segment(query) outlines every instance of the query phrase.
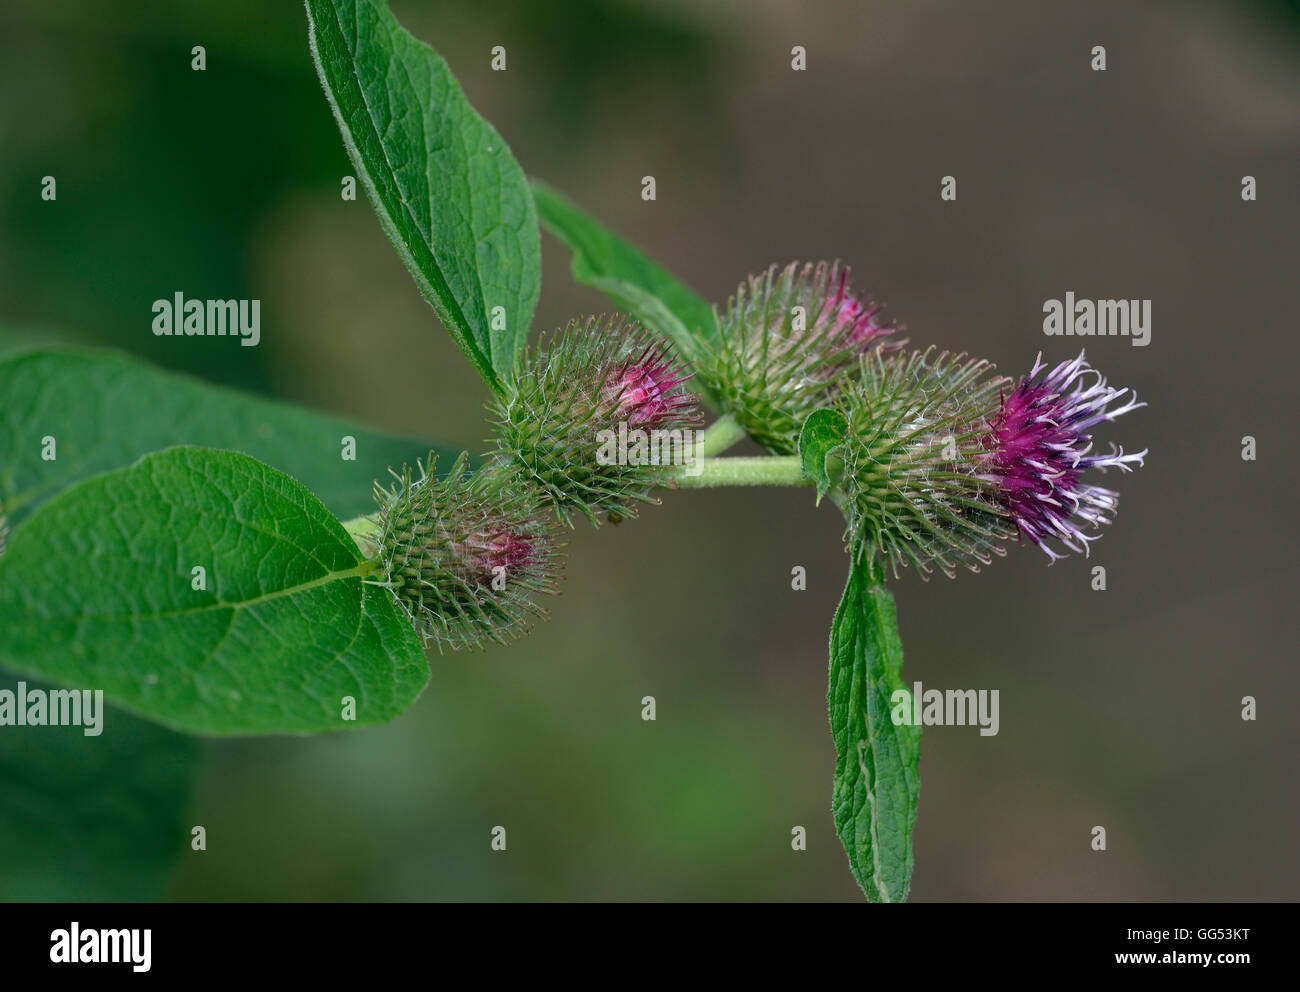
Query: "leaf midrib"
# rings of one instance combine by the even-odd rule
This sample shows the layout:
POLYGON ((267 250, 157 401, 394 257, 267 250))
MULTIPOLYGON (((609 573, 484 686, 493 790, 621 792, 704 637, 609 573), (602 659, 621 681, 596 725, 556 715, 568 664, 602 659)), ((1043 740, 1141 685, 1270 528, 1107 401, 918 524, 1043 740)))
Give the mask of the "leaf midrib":
POLYGON ((236 601, 220 601, 199 606, 159 612, 139 612, 127 614, 108 614, 81 612, 63 615, 42 615, 43 620, 64 620, 69 619, 111 621, 143 621, 169 619, 228 609, 237 612, 282 597, 292 596, 304 591, 334 582, 354 578, 366 579, 371 573, 371 565, 367 562, 362 562, 351 569, 331 572, 312 580, 266 593, 246 600, 236 601))

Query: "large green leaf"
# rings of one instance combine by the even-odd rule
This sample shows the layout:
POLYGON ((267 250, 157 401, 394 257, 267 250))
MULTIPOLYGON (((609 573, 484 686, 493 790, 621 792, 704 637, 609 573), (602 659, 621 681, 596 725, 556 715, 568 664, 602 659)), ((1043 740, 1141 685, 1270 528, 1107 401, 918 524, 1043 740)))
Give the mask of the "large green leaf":
POLYGON ((284 474, 243 454, 199 448, 175 448, 147 456, 132 466, 92 478, 48 501, 11 533, 8 551, 0 560, 0 664, 64 686, 103 689, 110 701, 179 730, 217 734, 327 731, 383 722, 402 712, 427 684, 428 672, 420 641, 388 590, 363 582, 368 567, 347 531, 309 491, 284 474), (345 720, 344 696, 355 700, 355 720, 345 720), (196 589, 196 566, 205 569, 205 589, 196 589))
POLYGON ((498 132, 473 110, 444 60, 398 25, 384 0, 307 0, 311 48, 348 151, 369 192, 381 224, 427 300, 484 379, 497 391, 510 376, 526 338, 540 289, 540 238, 535 207, 522 171, 498 132))
MULTIPOLYGON (((164 896, 172 867, 190 837, 185 815, 202 753, 197 740, 137 719, 117 709, 105 706, 98 734, 87 737, 82 726, 6 726, 0 729, 0 901, 135 901, 156 899, 164 896)), ((18 694, 20 682, 0 672, 0 691, 18 694)), ((26 692, 44 692, 47 687, 27 681, 26 692)))
MULTIPOLYGON (((182 443, 243 451, 286 472, 311 489, 322 502, 342 518, 373 510, 372 483, 393 467, 413 462, 429 452, 430 444, 381 434, 334 417, 208 385, 185 376, 164 372, 126 356, 104 352, 44 349, 0 357, 0 506, 15 524, 44 500, 77 481, 106 470, 124 466, 152 451, 182 443), (344 460, 343 438, 350 436, 356 440, 355 460, 344 460), (44 459, 46 436, 54 438, 54 460, 44 459)), ((436 446, 440 454, 452 456, 451 448, 436 446)))
POLYGON ((900 902, 906 900, 913 866, 912 831, 915 823, 919 785, 920 726, 894 723, 891 717, 891 695, 907 689, 901 678, 902 655, 892 594, 871 574, 868 564, 853 564, 831 631, 828 702, 831 729, 837 755, 832 806, 837 832, 846 851, 852 872, 871 902, 900 902))
POLYGON ((558 192, 534 179, 533 190, 541 220, 547 229, 568 247, 572 255, 572 272, 576 280, 605 294, 621 309, 631 313, 646 326, 673 342, 688 361, 696 355, 699 341, 714 341, 718 334, 716 317, 710 305, 669 273, 581 210, 558 192))

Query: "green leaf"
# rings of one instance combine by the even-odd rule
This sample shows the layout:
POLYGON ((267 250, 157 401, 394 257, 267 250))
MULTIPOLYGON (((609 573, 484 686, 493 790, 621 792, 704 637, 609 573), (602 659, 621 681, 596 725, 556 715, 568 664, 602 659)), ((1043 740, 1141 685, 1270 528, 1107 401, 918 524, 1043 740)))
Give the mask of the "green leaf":
POLYGON ((710 305, 666 271, 600 224, 555 190, 533 179, 533 191, 542 224, 572 252, 572 273, 576 280, 605 294, 621 309, 631 313, 644 325, 674 343, 685 359, 690 360, 696 355, 699 341, 712 342, 718 337, 716 318, 710 305))
POLYGON ((893 693, 902 692, 907 698, 905 714, 911 715, 911 695, 901 678, 902 653, 892 596, 864 564, 854 563, 831 629, 828 703, 831 729, 837 755, 832 806, 836 827, 854 875, 870 902, 902 902, 907 896, 913 864, 912 831, 915 823, 919 785, 920 726, 896 725, 891 717, 893 693))
MULTIPOLYGON (((148 452, 183 443, 243 451, 290 474, 308 487, 334 512, 345 518, 373 510, 372 482, 405 463, 412 464, 431 450, 429 443, 377 433, 341 419, 203 383, 195 379, 159 370, 124 355, 94 351, 44 349, 0 357, 0 505, 15 524, 48 497, 91 475, 127 465, 148 452), (355 462, 342 459, 344 436, 356 438, 355 462), (54 458, 47 461, 46 437, 54 438, 54 458)), ((434 445, 439 454, 454 457, 453 449, 434 445)))
POLYGON ((284 474, 242 454, 199 448, 175 448, 147 456, 132 466, 92 478, 48 501, 11 534, 8 551, 0 560, 0 665, 68 687, 102 688, 110 701, 179 730, 216 734, 319 732, 384 722, 404 711, 429 680, 421 643, 389 591, 363 581, 368 568, 350 535, 310 492, 284 474), (344 720, 344 696, 355 699, 355 720, 344 720))
POLYGON ((838 484, 842 476, 843 462, 840 453, 847 428, 847 421, 839 411, 824 408, 815 411, 807 417, 801 429, 799 441, 799 452, 804 477, 814 482, 818 488, 816 500, 818 504, 829 489, 838 484))
POLYGON ((383 0, 307 0, 311 46, 317 68, 354 165, 367 188, 383 228, 424 295, 463 351, 492 388, 500 393, 525 342, 541 285, 540 238, 536 210, 523 172, 498 132, 473 110, 444 60, 399 25, 383 0), (505 321, 492 319, 498 306, 505 321))
MULTIPOLYGON (((98 735, 86 736, 83 726, 7 726, 0 730, 0 901, 139 901, 164 897, 171 871, 190 835, 185 817, 201 758, 200 742, 104 706, 98 735)), ((0 672, 0 690, 18 695, 19 681, 0 672)), ((44 685, 27 682, 25 692, 47 691, 44 685)))

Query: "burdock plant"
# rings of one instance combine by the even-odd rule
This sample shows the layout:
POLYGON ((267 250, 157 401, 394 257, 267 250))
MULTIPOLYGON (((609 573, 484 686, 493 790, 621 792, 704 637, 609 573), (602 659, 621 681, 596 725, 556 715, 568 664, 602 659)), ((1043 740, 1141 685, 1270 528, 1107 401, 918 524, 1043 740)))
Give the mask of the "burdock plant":
POLYGON ((419 633, 451 649, 512 640, 527 630, 529 617, 546 615, 536 596, 554 592, 560 551, 535 488, 510 467, 493 463, 472 474, 467 471, 467 456, 463 454, 442 478, 432 474, 436 456, 417 464, 418 478, 405 466, 391 487, 375 486, 379 510, 373 519, 374 529, 356 527, 353 534, 366 543, 372 561, 377 565, 377 579, 390 591, 419 633))
POLYGON ((834 400, 844 378, 853 374, 863 356, 895 352, 906 343, 894 336, 896 328, 880 319, 881 307, 852 293, 849 269, 837 263, 803 264, 795 262, 781 268, 776 265, 742 283, 717 321, 718 336, 700 341, 697 363, 702 377, 709 381, 724 411, 734 417, 750 436, 775 454, 792 454, 797 450, 799 427, 810 413, 834 400))
POLYGON ((0 563, 0 660, 20 672, 65 686, 97 685, 119 707, 191 734, 318 733, 389 721, 411 704, 429 681, 426 641, 448 650, 504 643, 524 633, 556 586, 563 529, 630 517, 665 490, 706 486, 805 485, 843 512, 848 580, 831 628, 828 705, 836 749, 832 810, 853 874, 870 900, 901 901, 909 890, 918 793, 919 727, 891 720, 891 695, 907 695, 892 597, 883 582, 903 569, 950 575, 983 567, 1018 539, 1058 556, 1083 553, 1115 516, 1118 494, 1096 483, 1096 473, 1140 465, 1144 455, 1100 448, 1093 431, 1140 405, 1078 357, 1010 381, 981 359, 908 347, 840 263, 778 264, 750 278, 717 310, 551 189, 528 181, 499 134, 471 108, 443 59, 401 29, 381 0, 307 0, 311 49, 346 148, 384 229, 427 300, 486 385, 492 438, 480 455, 414 460, 429 450, 337 419, 217 391, 113 356, 46 351, 4 362, 7 477, 0 492, 15 528, 0 563), (608 295, 620 315, 576 320, 527 347, 541 277, 539 220, 572 251, 574 276, 608 295), (630 438, 668 435, 670 457, 627 457, 630 438), (757 457, 719 457, 747 435, 768 452, 757 457), (94 427, 137 420, 149 410, 140 439, 94 427), (716 414, 707 430, 695 432, 707 407, 716 414))
POLYGON ((685 438, 700 420, 698 399, 685 389, 686 374, 669 346, 628 320, 591 317, 545 338, 540 348, 523 353, 517 371, 491 403, 489 419, 495 428, 498 459, 532 482, 541 497, 552 505, 560 519, 568 522, 575 511, 596 524, 606 517, 635 516, 636 504, 653 501, 652 489, 663 481, 661 467, 652 459, 609 457, 609 443, 634 431, 685 438))
POLYGON ((1046 373, 1040 355, 1033 368, 1002 400, 983 440, 984 451, 975 457, 978 479, 993 486, 995 501, 1025 537, 1055 560, 1062 557, 1049 546, 1049 538, 1072 552, 1084 552, 1102 525, 1110 523, 1118 506, 1118 492, 1082 480, 1088 469, 1131 471, 1134 464, 1142 465, 1146 450, 1130 454, 1113 445, 1109 453, 1094 453, 1092 429, 1143 405, 1130 390, 1110 387, 1103 376, 1088 365, 1083 352, 1046 373))

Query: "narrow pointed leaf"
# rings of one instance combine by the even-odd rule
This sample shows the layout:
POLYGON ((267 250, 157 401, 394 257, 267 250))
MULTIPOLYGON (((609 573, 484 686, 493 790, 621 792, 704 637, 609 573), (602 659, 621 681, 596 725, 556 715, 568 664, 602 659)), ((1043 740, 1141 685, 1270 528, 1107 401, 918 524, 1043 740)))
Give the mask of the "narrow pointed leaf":
POLYGON ((832 806, 836 829, 847 854, 853 874, 871 902, 901 902, 907 898, 913 865, 912 831, 915 824, 919 786, 920 726, 894 724, 891 714, 893 693, 901 691, 907 695, 906 713, 911 713, 911 696, 901 678, 902 655, 892 594, 870 574, 866 565, 853 564, 831 631, 828 702, 831 729, 837 755, 832 806))
POLYGON ((526 338, 540 289, 540 239, 536 211, 525 176, 501 136, 470 105, 450 69, 437 53, 402 29, 383 0, 307 0, 311 51, 348 151, 377 212, 381 225, 428 302, 471 362, 493 389, 500 391, 511 374, 526 338))
POLYGON ((715 340, 718 333, 715 313, 709 304, 668 272, 584 212, 561 194, 537 180, 533 180, 533 190, 542 224, 569 249, 572 255, 572 272, 576 280, 601 292, 611 299, 619 309, 629 312, 647 327, 671 341, 688 361, 695 355, 698 342, 715 340))

